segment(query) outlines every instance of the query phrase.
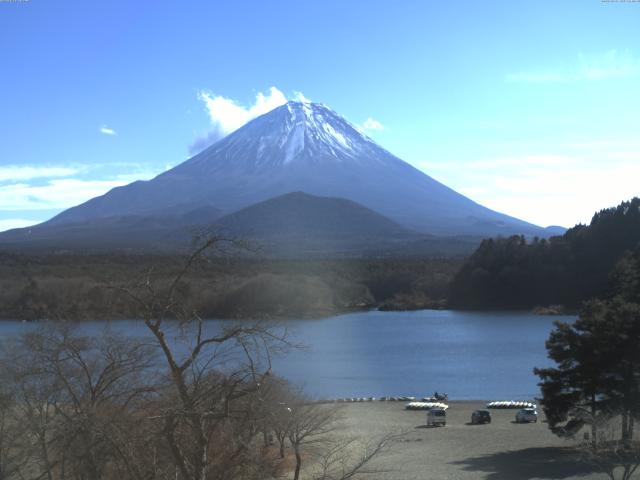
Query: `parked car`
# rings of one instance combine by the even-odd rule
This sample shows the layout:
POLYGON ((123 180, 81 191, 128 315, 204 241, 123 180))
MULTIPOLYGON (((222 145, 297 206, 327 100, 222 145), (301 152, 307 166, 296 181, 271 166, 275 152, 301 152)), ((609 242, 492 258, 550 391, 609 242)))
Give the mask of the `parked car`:
POLYGON ((427 426, 446 426, 446 413, 444 409, 440 408, 431 408, 427 413, 427 426))
POLYGON ((491 415, 489 411, 485 410, 477 410, 472 413, 471 418, 471 423, 474 424, 484 424, 491 423, 491 415))
POLYGON ((538 415, 536 410, 532 408, 524 408, 526 409, 521 409, 516 413, 516 417, 515 419, 517 423, 537 422, 538 415))

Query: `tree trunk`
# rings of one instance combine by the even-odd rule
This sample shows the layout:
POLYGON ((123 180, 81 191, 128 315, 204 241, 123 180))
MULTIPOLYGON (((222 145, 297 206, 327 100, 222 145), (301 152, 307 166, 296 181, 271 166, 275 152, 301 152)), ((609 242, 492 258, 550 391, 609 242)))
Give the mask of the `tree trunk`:
POLYGON ((596 434, 597 436, 596 415, 596 403, 595 394, 592 394, 591 403, 591 440, 592 446, 595 450, 597 447, 597 441, 596 434))
POLYGON ((299 480, 299 477, 301 468, 302 458, 299 450, 299 446, 295 443, 294 448, 296 461, 296 465, 293 480, 299 480))
POLYGON ((199 465, 197 470, 198 480, 206 480, 206 475, 208 459, 207 452, 208 448, 208 443, 205 429, 206 427, 204 419, 200 419, 199 429, 197 433, 198 437, 199 458, 198 461, 199 465))
POLYGON ((41 449, 47 476, 47 480, 53 480, 53 476, 51 466, 51 464, 48 453, 48 448, 46 442, 46 431, 42 430, 40 437, 40 445, 41 449))
POLYGON ((626 447, 629 443, 629 418, 628 411, 625 407, 622 412, 621 420, 622 424, 621 426, 622 434, 622 442, 626 447))

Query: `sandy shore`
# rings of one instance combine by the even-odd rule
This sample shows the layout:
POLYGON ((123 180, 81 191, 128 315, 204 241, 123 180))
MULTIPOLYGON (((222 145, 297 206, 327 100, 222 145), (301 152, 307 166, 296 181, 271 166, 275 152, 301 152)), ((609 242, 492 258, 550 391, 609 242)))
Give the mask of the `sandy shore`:
POLYGON ((363 438, 375 439, 389 432, 407 432, 401 440, 393 444, 385 454, 377 459, 374 466, 387 471, 374 477, 387 480, 448 479, 535 479, 539 478, 562 479, 601 479, 607 477, 580 462, 572 448, 573 442, 560 439, 549 432, 542 414, 537 423, 519 424, 514 423, 516 410, 491 410, 493 423, 486 425, 470 425, 470 416, 473 410, 484 408, 485 402, 476 401, 450 402, 446 427, 426 428, 426 411, 405 411, 403 402, 383 402, 375 401, 345 405, 343 412, 348 433, 363 438))

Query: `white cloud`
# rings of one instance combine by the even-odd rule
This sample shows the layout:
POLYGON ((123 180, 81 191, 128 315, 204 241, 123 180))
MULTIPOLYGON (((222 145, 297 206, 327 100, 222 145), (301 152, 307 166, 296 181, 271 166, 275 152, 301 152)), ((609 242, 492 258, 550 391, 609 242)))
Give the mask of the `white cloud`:
MULTIPOLYGON (((198 99, 204 102, 211 124, 211 129, 204 135, 197 137, 188 148, 191 155, 196 154, 244 125, 251 120, 287 103, 288 100, 284 93, 275 87, 271 87, 267 93, 258 92, 254 103, 248 106, 244 106, 229 98, 219 95, 215 95, 208 91, 202 89, 198 94, 198 99)), ((305 102, 311 102, 302 92, 294 92, 292 99, 296 101, 305 102)))
MULTIPOLYGON (((499 171, 509 171, 509 169, 519 171, 525 167, 542 168, 575 165, 575 159, 569 156, 552 154, 533 154, 525 155, 504 157, 488 158, 470 161, 442 162, 424 161, 416 163, 417 167, 426 171, 457 172, 461 171, 468 172, 473 172, 472 175, 481 175, 485 172, 500 169, 499 171)), ((468 187, 471 188, 475 190, 475 187, 468 187)))
POLYGON ((112 136, 117 135, 116 131, 115 130, 104 125, 98 130, 102 133, 106 135, 110 135, 112 136))
POLYGON ((380 131, 384 130, 384 127, 380 122, 376 120, 371 117, 369 117, 361 126, 362 130, 367 131, 380 131))
POLYGON ((42 178, 67 177, 75 175, 83 171, 83 167, 55 166, 14 165, 8 165, 4 166, 0 166, 0 182, 9 182, 24 181, 42 178))
POLYGON ((464 168, 477 169, 497 168, 512 167, 552 167, 565 166, 571 164, 575 164, 575 159, 567 156, 554 154, 540 154, 536 155, 527 155, 503 157, 466 162, 464 168))
POLYGON ((154 177, 158 172, 137 164, 119 164, 122 168, 126 168, 126 174, 111 170, 109 174, 100 179, 79 178, 93 169, 104 166, 89 165, 72 167, 60 166, 41 167, 33 166, 16 166, 0 167, 0 181, 5 180, 0 185, 0 210, 20 212, 22 210, 44 210, 68 208, 105 193, 115 187, 125 185, 136 180, 145 180, 154 177), (38 182, 29 182, 37 178, 38 182))
POLYGON ((640 177, 640 165, 636 163, 625 163, 605 166, 585 165, 578 169, 524 171, 516 175, 503 175, 495 176, 490 184, 490 192, 473 198, 489 207, 532 222, 541 225, 555 224, 570 227, 578 223, 588 224, 596 211, 617 205, 640 194, 636 179, 640 177))
POLYGON ((0 232, 17 228, 22 228, 40 223, 45 220, 38 220, 16 219, 0 219, 0 232))
POLYGON ((640 60, 636 59, 628 51, 620 52, 614 49, 607 52, 605 54, 595 58, 583 55, 579 55, 580 63, 580 75, 582 79, 589 80, 599 80, 614 77, 625 77, 636 76, 640 74, 640 60))
POLYGON ((487 207, 542 226, 559 225, 570 227, 578 223, 589 223, 593 214, 599 210, 613 206, 640 194, 637 180, 640 176, 640 150, 619 152, 613 149, 603 148, 590 151, 574 150, 566 154, 528 155, 482 159, 474 162, 424 162, 419 165, 427 174, 434 175, 442 182, 487 207))
POLYGON ((628 51, 619 51, 614 49, 596 56, 580 54, 575 62, 571 65, 557 70, 531 71, 522 71, 506 75, 509 82, 529 83, 565 83, 581 81, 597 81, 611 78, 632 77, 640 75, 640 61, 628 51))
POLYGON ((97 196, 101 195, 116 187, 126 185, 137 180, 146 180, 152 178, 162 170, 155 171, 144 165, 135 163, 115 162, 110 164, 93 164, 89 165, 40 167, 34 166, 8 166, 0 167, 0 212, 5 218, 0 218, 0 231, 16 228, 21 228, 40 223, 48 219, 52 211, 59 211, 77 205, 97 196), (34 215, 35 219, 24 219, 34 215), (94 178, 86 178, 89 174, 94 178))
POLYGON ((22 183, 0 186, 0 210, 11 210, 15 211, 66 208, 73 206, 105 193, 113 188, 131 183, 132 178, 127 175, 121 178, 106 180, 86 180, 74 178, 58 179, 53 179, 42 185, 33 185, 22 183))
POLYGON ((260 92, 256 95, 255 103, 247 107, 238 104, 231 99, 218 95, 214 95, 207 91, 200 91, 198 97, 202 101, 203 101, 208 112, 212 127, 217 130, 224 136, 236 130, 254 118, 270 111, 286 103, 287 99, 285 95, 275 87, 271 87, 268 94, 260 92))
MULTIPOLYGON (((286 95, 276 87, 271 87, 267 93, 258 92, 254 104, 248 106, 244 106, 229 98, 219 95, 215 95, 205 90, 198 91, 198 99, 204 103, 211 123, 211 128, 207 133, 196 138, 188 148, 190 155, 194 155, 241 127, 251 120, 287 103, 288 99, 286 95)), ((385 129, 381 122, 370 117, 361 125, 355 125, 363 134, 369 131, 381 131, 385 129)), ((312 101, 300 91, 294 91, 291 100, 299 102, 309 103, 312 101)))
POLYGON ((293 100, 300 102, 307 103, 311 103, 311 100, 309 99, 301 92, 296 91, 293 96, 293 100))

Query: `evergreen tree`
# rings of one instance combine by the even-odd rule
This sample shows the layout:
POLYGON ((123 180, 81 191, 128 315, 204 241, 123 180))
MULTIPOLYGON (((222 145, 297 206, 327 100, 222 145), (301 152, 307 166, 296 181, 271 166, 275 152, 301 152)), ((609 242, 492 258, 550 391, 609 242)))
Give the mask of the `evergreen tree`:
MULTIPOLYGON (((610 297, 609 274, 618 261, 630 250, 637 248, 640 244, 640 198, 635 198, 614 208, 603 210, 595 214, 589 226, 577 225, 566 232, 563 236, 553 237, 546 241, 536 240, 528 241, 522 236, 484 240, 478 248, 467 260, 456 275, 451 285, 450 304, 457 308, 520 308, 529 309, 536 306, 561 305, 577 309, 586 299, 610 297)), ((637 272, 640 264, 640 251, 626 257, 629 268, 637 272)), ((635 292, 640 282, 640 272, 635 278, 635 292)), ((640 303, 640 293, 635 301, 640 303)))
POLYGON ((555 368, 535 369, 534 373, 541 377, 542 404, 551 430, 558 435, 573 435, 585 424, 591 425, 592 439, 595 445, 599 420, 619 417, 621 421, 621 441, 628 446, 633 440, 635 419, 640 418, 640 326, 640 304, 636 303, 640 297, 640 255, 637 249, 633 254, 627 255, 616 267, 612 275, 616 295, 608 300, 594 300, 586 303, 577 321, 572 324, 557 322, 546 344, 549 357, 557 364, 555 368))
POLYGON ((573 324, 557 322, 546 344, 548 355, 558 366, 554 368, 534 369, 534 373, 541 378, 542 405, 551 431, 560 436, 572 436, 586 424, 591 426, 591 437, 595 441, 599 415, 606 407, 605 393, 607 380, 602 369, 602 357, 596 353, 602 350, 598 330, 599 325, 590 315, 585 315, 573 324))

